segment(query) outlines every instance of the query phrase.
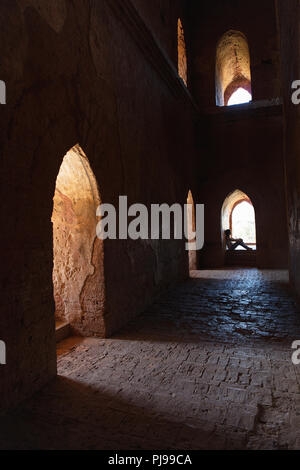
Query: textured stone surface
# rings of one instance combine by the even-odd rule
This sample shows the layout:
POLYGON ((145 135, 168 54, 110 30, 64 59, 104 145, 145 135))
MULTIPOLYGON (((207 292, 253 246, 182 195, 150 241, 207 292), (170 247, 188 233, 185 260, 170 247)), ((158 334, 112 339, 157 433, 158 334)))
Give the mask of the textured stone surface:
POLYGON ((289 292, 286 271, 262 271, 252 270, 200 271, 193 273, 193 278, 171 291, 118 335, 107 340, 73 338, 59 345, 59 377, 39 394, 0 421, 0 448, 99 449, 295 449, 300 447, 299 418, 300 388, 300 366, 294 366, 291 361, 291 341, 300 338, 300 312, 289 292))
POLYGON ((270 106, 265 108, 245 109, 241 106, 224 108, 207 116, 205 124, 207 128, 207 142, 209 158, 204 160, 201 174, 203 179, 197 198, 206 206, 205 233, 205 245, 203 250, 200 254, 201 265, 208 268, 219 267, 224 263, 224 251, 222 245, 223 239, 219 229, 222 205, 227 197, 235 190, 243 191, 251 200, 254 207, 256 219, 257 249, 257 266, 263 268, 287 268, 288 262, 287 232, 284 182, 282 114, 281 106, 270 106))
POLYGON ((53 230, 53 254, 54 258, 53 275, 53 285, 55 305, 55 318, 70 323, 73 332, 86 336, 98 335, 104 337, 105 333, 104 319, 105 301, 103 254, 103 242, 96 237, 96 228, 97 222, 96 211, 100 201, 96 180, 87 158, 80 147, 76 146, 65 155, 56 182, 52 216, 53 230))
MULTIPOLYGON (((10 202, 1 205, 1 220, 5 221, 1 231, 1 243, 6 247, 2 254, 0 279, 1 297, 5 315, 0 315, 0 338, 7 344, 7 366, 0 369, 0 412, 29 396, 56 375, 53 282, 53 243, 51 219, 56 180, 64 155, 78 143, 88 159, 98 184, 102 202, 117 204, 119 195, 127 195, 129 203, 185 203, 190 186, 196 187, 198 160, 194 143, 194 114, 188 100, 173 93, 172 84, 180 81, 176 74, 177 54, 177 19, 171 43, 176 56, 170 58, 174 65, 167 84, 159 70, 164 67, 164 59, 158 66, 148 58, 149 46, 139 47, 145 40, 143 25, 130 21, 126 28, 107 0, 54 1, 50 0, 8 0, 0 4, 0 26, 2 64, 0 79, 7 83, 7 105, 1 107, 0 120, 0 186, 2 200, 10 202), (130 27, 141 35, 135 41, 130 27), (184 158, 185 154, 189 155, 189 166, 184 158)), ((104 248, 106 296, 105 334, 109 335, 146 308, 164 287, 188 275, 188 259, 183 242, 148 242, 119 240, 107 243, 104 248)), ((102 299, 98 280, 92 273, 92 264, 100 262, 96 252, 86 268, 89 276, 81 291, 82 311, 89 313, 102 299)), ((81 324, 82 316, 76 329, 82 333, 98 334, 100 329, 81 324)), ((168 24, 162 37, 169 37, 173 24, 168 24)), ((78 302, 76 311, 68 313, 79 317, 78 302)), ((161 40, 160 46, 164 51, 167 45, 161 40)), ((101 320, 99 311, 95 322, 101 320)), ((177 6, 172 15, 177 16, 177 6)))
MULTIPOLYGON (((200 187, 194 198, 206 205, 205 246, 200 255, 200 267, 213 268, 224 265, 224 253, 220 231, 220 212, 225 199, 229 194, 238 189, 246 193, 255 207, 258 246, 257 259, 257 266, 263 268, 288 268, 288 253, 283 151, 283 129, 282 108, 269 105, 269 109, 252 109, 246 105, 216 108, 216 53, 218 42, 229 29, 239 31, 247 37, 250 53, 251 82, 253 101, 270 100, 281 96, 280 79, 280 55, 276 24, 276 12, 274 2, 268 0, 244 2, 217 0, 211 2, 192 0, 190 4, 190 27, 192 42, 192 50, 190 67, 193 87, 193 93, 204 115, 199 125, 199 132, 206 131, 198 140, 199 152, 204 155, 199 175, 200 187)), ((283 10, 288 2, 283 3, 283 10)), ((290 83, 290 76, 286 82, 290 83)))
POLYGON ((218 43, 224 34, 231 30, 240 32, 246 36, 249 46, 253 100, 264 100, 280 96, 280 55, 276 25, 276 8, 273 1, 265 0, 255 0, 251 3, 238 2, 234 0, 223 0, 205 1, 191 0, 190 23, 191 33, 193 40, 193 53, 191 59, 193 71, 193 77, 194 93, 200 106, 208 107, 216 105, 216 84, 215 80, 216 66, 216 52, 218 43))
POLYGON ((286 2, 283 0, 277 0, 278 16, 278 20, 280 28, 280 38, 281 54, 284 59, 282 62, 282 93, 284 104, 285 140, 284 139, 285 161, 285 171, 287 186, 286 190, 287 196, 287 214, 289 233, 289 246, 290 276, 291 282, 299 297, 300 294, 300 226, 299 222, 300 214, 300 186, 299 175, 300 169, 299 158, 300 146, 299 141, 300 119, 300 106, 293 103, 291 94, 295 91, 291 86, 294 81, 300 79, 300 59, 299 48, 300 26, 300 6, 298 0, 290 0, 286 2))
MULTIPOLYGON (((0 127, 1 226, 2 249, 0 284, 3 313, 0 317, 0 338, 7 344, 7 365, 0 369, 0 412, 30 396, 56 376, 53 282, 53 242, 51 220, 56 179, 64 156, 74 145, 79 144, 87 157, 99 186, 102 201, 117 204, 119 195, 127 194, 129 203, 185 203, 190 188, 196 203, 206 204, 205 233, 206 246, 199 258, 201 266, 223 266, 224 258, 221 243, 220 214, 223 201, 230 192, 238 188, 246 192, 253 202, 257 214, 258 266, 263 267, 287 267, 287 242, 284 168, 282 156, 283 123, 281 106, 273 102, 218 112, 205 109, 215 103, 215 63, 217 42, 224 32, 233 27, 247 35, 250 50, 253 98, 259 100, 275 99, 280 94, 279 53, 274 0, 233 1, 133 0, 137 13, 128 0, 6 0, 0 5, 1 77, 7 84, 7 105, 1 106, 0 127), (180 16, 184 30, 187 49, 189 95, 177 74, 177 21, 180 16), (199 113, 191 95, 198 101, 199 113)), ((188 272, 188 256, 181 241, 135 241, 121 240, 104 243, 104 272, 99 278, 88 268, 102 261, 96 249, 87 268, 88 282, 80 281, 81 310, 68 312, 80 319, 77 332, 110 336, 151 304, 166 287, 185 278, 188 272), (92 312, 99 301, 101 309, 94 317, 100 328, 82 328, 82 312, 92 312), (99 280, 103 286, 105 280, 105 327, 102 323, 102 295, 99 291, 99 280)), ((298 125, 293 126, 296 110, 290 109, 290 84, 297 70, 298 2, 291 0, 277 3, 282 26, 283 85, 288 148, 286 153, 292 281, 297 285, 299 244, 298 163, 298 125), (289 22, 292 16, 295 22, 291 29, 289 22)), ((254 338, 262 338, 265 332, 270 341, 290 334, 295 317, 290 318, 286 310, 293 307, 283 291, 279 295, 284 314, 267 323, 259 299, 245 302, 250 314, 239 309, 243 294, 237 291, 231 298, 235 311, 224 307, 224 315, 213 314, 211 325, 203 303, 202 320, 192 306, 182 331, 194 341, 190 328, 199 322, 198 332, 207 329, 203 339, 215 337, 221 326, 221 341, 231 338, 247 342, 245 324, 254 338), (254 311, 258 321, 253 322, 254 311)), ((179 311, 176 321, 181 326, 182 302, 186 295, 191 303, 214 299, 216 280, 208 279, 199 290, 191 283, 192 299, 184 289, 176 294, 176 300, 167 300, 151 311, 159 327, 154 336, 164 328, 159 310, 167 308, 163 318, 170 329, 170 310, 179 311)), ((268 296, 259 291, 268 308, 268 296)), ((144 318, 149 330, 156 326, 144 318)), ((177 342, 178 330, 172 328, 177 342)), ((219 291, 218 298, 227 297, 219 291)))

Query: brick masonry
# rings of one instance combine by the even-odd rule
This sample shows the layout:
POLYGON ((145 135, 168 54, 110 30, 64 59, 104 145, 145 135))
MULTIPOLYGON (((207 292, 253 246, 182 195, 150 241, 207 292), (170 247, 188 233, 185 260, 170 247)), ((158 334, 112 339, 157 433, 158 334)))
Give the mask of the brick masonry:
POLYGON ((85 449, 298 449, 300 445, 300 366, 294 366, 291 361, 291 342, 300 338, 300 320, 299 309, 289 290, 287 273, 283 271, 263 271, 255 269, 236 270, 194 271, 191 279, 171 290, 146 312, 110 340, 73 338, 59 344, 58 365, 59 377, 36 396, 0 421, 0 448, 85 449))

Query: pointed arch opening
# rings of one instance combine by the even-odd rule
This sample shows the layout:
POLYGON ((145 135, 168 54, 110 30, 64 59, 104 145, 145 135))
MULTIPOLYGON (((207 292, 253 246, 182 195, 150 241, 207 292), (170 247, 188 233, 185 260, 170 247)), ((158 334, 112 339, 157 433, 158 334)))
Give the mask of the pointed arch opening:
POLYGON ((248 43, 246 36, 242 33, 238 31, 230 30, 223 35, 217 45, 216 62, 216 102, 217 106, 225 106, 244 103, 248 102, 252 100, 251 74, 250 61, 250 55, 248 43))
MULTIPOLYGON (((188 239, 189 242, 195 242, 196 221, 195 220, 195 209, 193 197, 191 190, 189 190, 187 198, 187 203, 188 207, 187 214, 188 239)), ((188 253, 189 259, 189 271, 197 270, 197 251, 195 250, 189 249, 188 253)))
POLYGON ((221 221, 222 233, 221 232, 224 250, 225 248, 224 231, 230 229, 233 238, 238 239, 242 238, 245 244, 256 250, 256 229, 255 210, 251 200, 242 190, 234 190, 225 200, 222 207, 221 221))
POLYGON ((63 326, 65 332, 67 328, 75 334, 83 336, 105 336, 104 317, 103 319, 105 298, 103 242, 96 237, 96 227, 97 223, 96 210, 101 201, 95 176, 91 168, 87 157, 81 147, 77 144, 67 152, 63 159, 57 178, 53 203, 52 223, 53 227, 53 288, 55 304, 55 317, 57 324, 57 331, 63 326))
POLYGON ((179 17, 178 20, 178 29, 177 33, 178 41, 178 73, 181 78, 186 86, 187 86, 187 59, 186 46, 184 30, 181 19, 179 17))

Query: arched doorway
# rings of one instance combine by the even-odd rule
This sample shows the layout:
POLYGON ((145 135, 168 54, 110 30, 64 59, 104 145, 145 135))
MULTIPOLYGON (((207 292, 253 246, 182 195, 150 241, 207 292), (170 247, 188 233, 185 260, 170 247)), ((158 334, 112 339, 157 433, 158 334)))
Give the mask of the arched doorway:
MULTIPOLYGON (((195 211, 194 202, 191 190, 190 190, 188 194, 187 201, 187 214, 188 234, 188 238, 189 242, 195 242, 195 232, 196 228, 195 217, 195 211)), ((189 249, 188 256, 189 254, 189 271, 197 270, 197 251, 192 249, 189 249)))
POLYGON ((225 200, 222 207, 221 222, 223 246, 225 250, 224 237, 224 231, 230 228, 233 238, 242 238, 247 245, 256 250, 256 231, 255 210, 251 200, 242 190, 234 190, 225 200))
POLYGON ((96 180, 87 158, 80 146, 76 144, 64 157, 57 178, 53 206, 52 220, 53 226, 53 282, 56 320, 68 325, 74 333, 84 336, 105 336, 105 328, 103 315, 105 299, 103 253, 103 242, 96 237, 96 210, 100 202, 100 198, 96 180))

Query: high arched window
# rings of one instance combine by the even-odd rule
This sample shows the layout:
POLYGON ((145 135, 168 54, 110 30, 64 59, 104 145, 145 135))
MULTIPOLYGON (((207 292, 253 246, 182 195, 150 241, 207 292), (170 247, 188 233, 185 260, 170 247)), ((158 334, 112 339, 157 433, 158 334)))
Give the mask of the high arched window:
POLYGON ((251 246, 252 248, 256 248, 256 230, 255 211, 251 199, 243 192, 239 190, 234 190, 225 200, 222 209, 222 237, 224 241, 224 230, 230 229, 233 238, 242 238, 246 244, 251 246))
POLYGON ((178 20, 178 73, 182 80, 184 81, 185 85, 187 85, 187 62, 186 47, 184 31, 182 23, 180 17, 178 20))
POLYGON ((217 46, 216 63, 216 104, 219 106, 224 106, 243 103, 251 101, 252 97, 251 81, 250 58, 249 48, 247 39, 243 33, 236 31, 230 30, 222 36, 217 46))

